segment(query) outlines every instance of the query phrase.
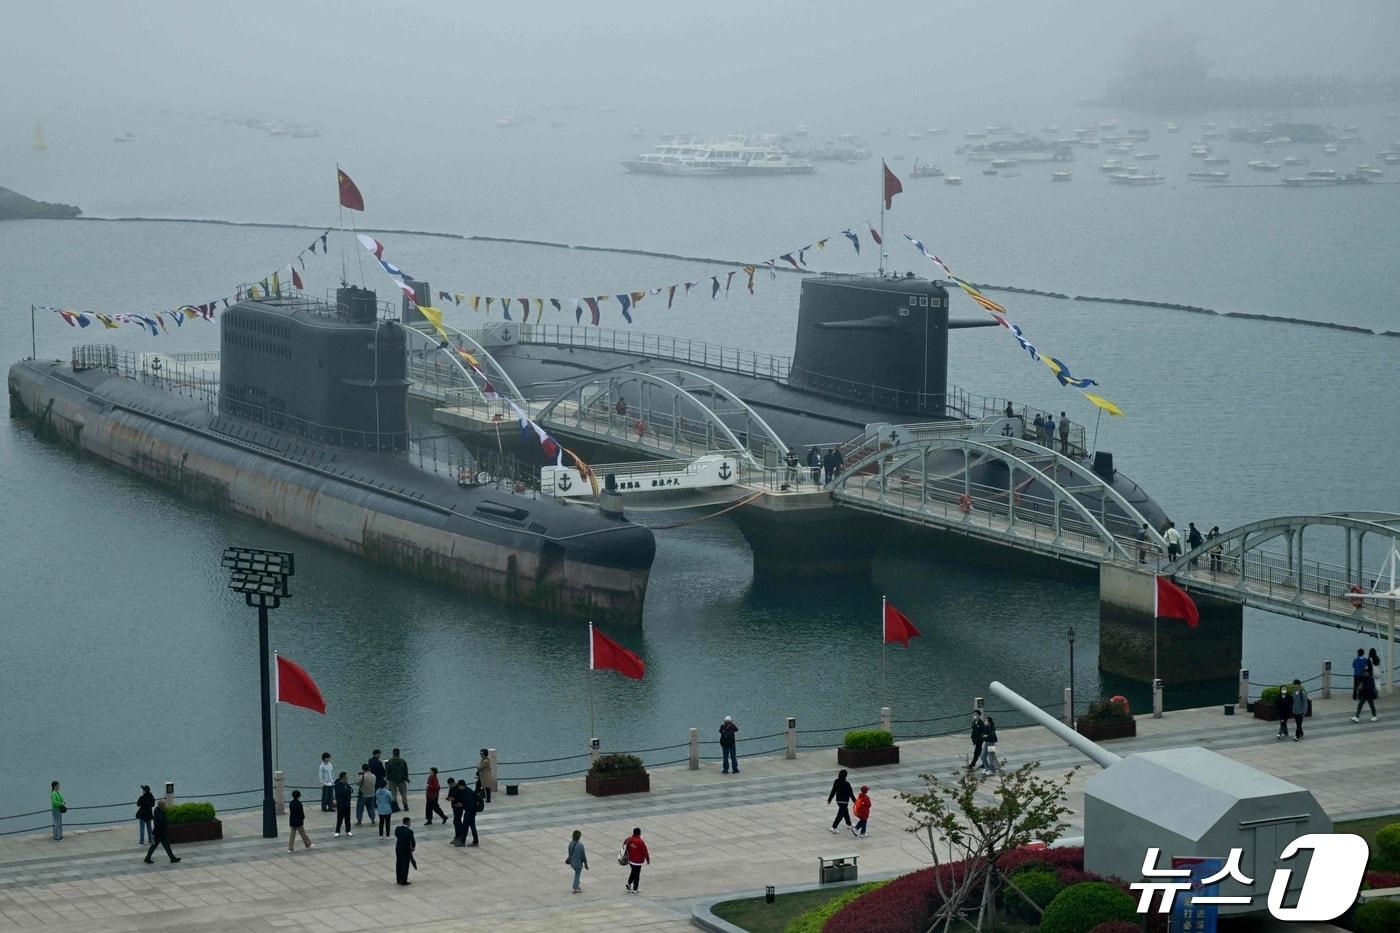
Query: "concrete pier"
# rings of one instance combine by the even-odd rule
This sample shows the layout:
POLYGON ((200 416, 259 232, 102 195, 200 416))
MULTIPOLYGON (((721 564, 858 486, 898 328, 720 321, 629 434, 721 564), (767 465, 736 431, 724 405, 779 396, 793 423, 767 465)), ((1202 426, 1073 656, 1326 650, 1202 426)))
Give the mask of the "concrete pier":
MULTIPOLYGON (((1240 669, 1242 656, 1243 603, 1195 592, 1191 594, 1200 612, 1200 626, 1193 628, 1181 620, 1161 619, 1156 624, 1157 676, 1167 685, 1234 679, 1240 669)), ((1146 684, 1153 682, 1155 575, 1146 566, 1105 562, 1099 566, 1100 600, 1100 670, 1146 684)))

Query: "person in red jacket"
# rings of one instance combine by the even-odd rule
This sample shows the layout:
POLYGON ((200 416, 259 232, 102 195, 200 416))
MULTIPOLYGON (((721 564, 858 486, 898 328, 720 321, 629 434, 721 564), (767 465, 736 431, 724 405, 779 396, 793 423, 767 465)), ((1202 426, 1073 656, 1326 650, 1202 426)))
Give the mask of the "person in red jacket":
POLYGON ((867 835, 867 824, 871 808, 871 802, 868 792, 870 787, 863 785, 851 809, 857 821, 852 829, 853 837, 862 838, 867 835))
POLYGON ((432 767, 425 786, 426 800, 426 824, 432 825, 434 812, 438 815, 442 824, 446 824, 448 820, 440 805, 441 785, 438 776, 438 768, 432 767))
POLYGON ((630 868, 629 876, 624 889, 633 894, 638 894, 639 881, 642 865, 650 863, 649 852, 645 843, 642 839, 640 828, 634 828, 631 836, 624 840, 623 845, 625 859, 630 868))

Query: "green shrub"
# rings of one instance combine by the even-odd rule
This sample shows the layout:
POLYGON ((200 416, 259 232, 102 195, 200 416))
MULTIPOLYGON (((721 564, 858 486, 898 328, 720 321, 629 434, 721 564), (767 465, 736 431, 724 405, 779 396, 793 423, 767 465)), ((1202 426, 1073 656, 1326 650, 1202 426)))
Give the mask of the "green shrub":
POLYGON ((1127 712, 1122 705, 1108 700, 1099 700, 1091 703, 1086 713, 1079 717, 1080 721, 1101 723, 1106 722, 1122 722, 1131 721, 1133 717, 1127 712))
POLYGON ((645 766, 641 759, 633 755, 627 754, 606 754, 601 756, 590 766, 590 773, 596 777, 615 777, 645 774, 645 766))
POLYGON ((181 824, 212 821, 216 818, 216 812, 214 806, 207 802, 185 802, 166 807, 167 820, 171 824, 181 824))
POLYGON ((1064 887, 1058 879, 1056 874, 1048 869, 1034 868, 1021 868, 1012 873, 1009 877, 1023 895, 1031 899, 1040 910, 1035 909, 1013 890, 1007 889, 1003 895, 1008 910, 1015 916, 1019 917, 1032 924, 1038 923, 1041 913, 1064 887))
POLYGON ((1257 704, 1261 704, 1267 707, 1272 708, 1278 700, 1284 688, 1281 686, 1271 686, 1263 689, 1257 704))
POLYGON ((860 749, 887 748, 894 744, 893 736, 889 731, 874 729, 854 730, 845 733, 844 747, 851 750, 860 749))
POLYGON ((1134 899, 1122 890, 1105 882, 1098 881, 1076 884, 1058 893, 1046 908, 1041 921, 1040 933, 1086 933, 1100 924, 1114 920, 1134 920, 1136 916, 1134 899))
POLYGON ((885 885, 889 881, 863 883, 848 889, 831 899, 792 919, 784 929, 784 933, 820 933, 828 918, 847 904, 864 894, 885 885))
POLYGON ((1376 849, 1376 856, 1390 869, 1400 869, 1400 822, 1385 825, 1375 835, 1376 849))
POLYGON ((1354 927, 1357 933, 1393 933, 1400 928, 1400 901, 1392 900, 1373 900, 1362 904, 1354 910, 1354 927))

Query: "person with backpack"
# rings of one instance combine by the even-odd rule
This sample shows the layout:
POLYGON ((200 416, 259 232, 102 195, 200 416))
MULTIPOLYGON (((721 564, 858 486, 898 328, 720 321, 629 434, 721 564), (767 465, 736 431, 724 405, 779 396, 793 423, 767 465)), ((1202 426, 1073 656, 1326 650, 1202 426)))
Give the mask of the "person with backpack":
POLYGON ((981 758, 981 766, 985 775, 994 775, 998 769, 998 764, 996 755, 997 735, 994 720, 991 716, 986 716, 984 723, 983 752, 981 758))
POLYGON ((305 818, 304 807, 300 799, 301 795, 301 790, 293 790, 292 799, 288 807, 288 823, 290 828, 288 853, 293 853, 298 834, 302 840, 305 848, 309 849, 313 846, 304 828, 305 818))
POLYGON ((1295 678, 1293 682, 1292 705, 1292 713, 1295 724, 1294 742, 1300 741, 1303 736, 1303 720, 1308 711, 1310 701, 1306 690, 1299 679, 1295 678))
POLYGON ((619 857, 619 863, 629 865, 629 875, 624 889, 633 894, 638 894, 640 875, 643 864, 650 864, 649 851, 641 836, 641 828, 634 828, 631 835, 623 841, 622 848, 619 857))
POLYGON ((1353 679, 1352 701, 1359 700, 1362 684, 1371 666, 1364 649, 1358 648, 1355 656, 1352 660, 1353 679))
MULTIPOLYGON (((1194 550, 1199 547, 1204 543, 1204 538, 1193 522, 1188 522, 1188 530, 1186 542, 1189 549, 1194 550)), ((1199 558, 1193 558, 1189 564, 1193 568, 1197 566, 1199 558)))
POLYGON ((871 810, 871 800, 868 793, 870 788, 863 784, 853 806, 853 813, 856 819, 856 823, 852 830, 853 837, 866 838, 869 815, 871 810))
POLYGON ((1292 714, 1292 702, 1290 689, 1286 686, 1280 686, 1278 695, 1274 701, 1274 712, 1279 722, 1278 740, 1285 740, 1288 736, 1288 724, 1292 714))
POLYGON ((733 773, 738 774, 740 769, 737 762, 736 741, 736 735, 738 728, 730 716, 725 716, 722 724, 719 728, 720 737, 719 742, 721 747, 723 763, 722 768, 722 774, 730 773, 731 761, 733 773))
POLYGON ((852 825, 849 810, 849 806, 855 797, 855 792, 847 779, 848 771, 842 768, 833 782, 827 801, 829 806, 834 799, 837 805, 837 813, 829 829, 834 834, 839 833, 838 826, 843 820, 849 829, 852 825))
POLYGON ((588 866, 585 847, 581 840, 581 830, 574 830, 566 853, 566 862, 573 870, 572 893, 581 893, 580 879, 582 871, 587 870, 588 866))

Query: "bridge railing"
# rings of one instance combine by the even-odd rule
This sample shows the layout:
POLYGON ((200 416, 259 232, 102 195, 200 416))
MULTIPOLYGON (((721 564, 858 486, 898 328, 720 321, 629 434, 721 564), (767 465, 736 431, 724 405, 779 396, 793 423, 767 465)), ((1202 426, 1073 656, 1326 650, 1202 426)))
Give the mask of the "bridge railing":
POLYGON ((727 372, 784 381, 789 375, 791 358, 683 338, 632 331, 608 330, 592 327, 545 324, 524 324, 518 328, 519 342, 611 350, 649 357, 693 364, 727 372))

